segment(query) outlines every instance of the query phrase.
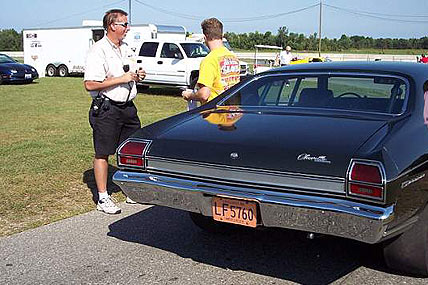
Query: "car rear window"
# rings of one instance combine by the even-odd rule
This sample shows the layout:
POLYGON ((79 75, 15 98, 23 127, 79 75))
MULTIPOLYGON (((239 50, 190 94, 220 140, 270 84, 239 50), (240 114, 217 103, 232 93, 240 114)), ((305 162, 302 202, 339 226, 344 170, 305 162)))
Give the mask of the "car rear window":
POLYGON ((301 74, 299 75, 269 75, 250 82, 227 99, 222 105, 259 106, 267 106, 307 108, 317 108, 362 111, 382 113, 397 114, 404 112, 406 100, 409 88, 407 80, 403 78, 393 75, 389 76, 382 75, 360 74, 301 74))

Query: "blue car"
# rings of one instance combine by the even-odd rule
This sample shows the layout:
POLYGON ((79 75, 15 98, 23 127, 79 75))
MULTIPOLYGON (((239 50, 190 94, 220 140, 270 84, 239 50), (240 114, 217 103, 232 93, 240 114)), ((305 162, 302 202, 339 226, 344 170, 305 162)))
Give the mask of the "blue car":
POLYGON ((7 83, 31 83, 35 79, 39 77, 37 70, 33 67, 29 65, 19 63, 10 57, 4 54, 0 54, 0 84, 7 83))

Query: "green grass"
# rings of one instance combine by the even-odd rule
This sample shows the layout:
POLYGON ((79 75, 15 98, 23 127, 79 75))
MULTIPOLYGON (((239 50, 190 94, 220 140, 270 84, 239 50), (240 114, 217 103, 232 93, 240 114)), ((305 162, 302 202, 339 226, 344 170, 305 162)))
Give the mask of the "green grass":
MULTIPOLYGON (((88 122, 88 111, 91 99, 83 87, 82 78, 42 78, 33 84, 21 85, 0 85, 0 95, 2 99, 0 123, 0 201, 0 236, 8 235, 55 221, 94 209, 91 190, 94 184, 92 165, 93 150, 91 129, 88 122)), ((135 100, 142 124, 146 125, 158 120, 184 111, 186 104, 181 98, 179 90, 169 89, 149 89, 144 93, 140 93, 135 100)), ((116 198, 123 200, 122 194, 115 193, 116 198)))

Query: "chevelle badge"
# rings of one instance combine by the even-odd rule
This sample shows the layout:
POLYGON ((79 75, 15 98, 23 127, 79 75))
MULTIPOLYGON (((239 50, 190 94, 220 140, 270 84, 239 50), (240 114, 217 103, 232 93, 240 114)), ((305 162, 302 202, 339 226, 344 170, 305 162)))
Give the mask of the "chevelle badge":
POLYGON ((328 158, 325 156, 312 156, 311 154, 303 153, 297 157, 298 162, 299 161, 311 161, 319 163, 325 163, 329 164, 332 162, 326 159, 328 158))

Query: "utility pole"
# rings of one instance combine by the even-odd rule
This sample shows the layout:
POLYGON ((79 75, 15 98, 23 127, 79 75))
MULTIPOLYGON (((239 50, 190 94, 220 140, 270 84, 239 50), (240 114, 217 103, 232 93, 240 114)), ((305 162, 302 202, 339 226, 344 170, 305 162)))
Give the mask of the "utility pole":
POLYGON ((128 8, 129 12, 129 14, 128 12, 129 16, 128 21, 130 25, 131 23, 131 1, 133 0, 129 0, 129 10, 128 8))
POLYGON ((319 45, 318 47, 319 57, 321 57, 321 40, 322 36, 321 34, 322 18, 322 0, 320 0, 320 5, 319 3, 320 8, 319 15, 319 45))

